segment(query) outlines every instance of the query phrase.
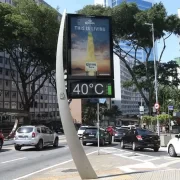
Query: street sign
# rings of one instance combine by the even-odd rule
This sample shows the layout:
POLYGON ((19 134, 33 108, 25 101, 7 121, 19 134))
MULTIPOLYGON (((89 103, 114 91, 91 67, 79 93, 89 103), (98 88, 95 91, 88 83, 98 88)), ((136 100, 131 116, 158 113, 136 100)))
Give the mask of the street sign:
POLYGON ((168 106, 168 110, 173 110, 173 106, 168 106))
POLYGON ((95 98, 91 98, 90 100, 89 98, 89 102, 95 104, 99 103, 99 99, 95 98))
POLYGON ((160 105, 157 103, 156 102, 154 106, 156 110, 160 108, 160 105))
POLYGON ((103 99, 99 99, 99 103, 104 104, 106 102, 106 98, 101 98, 103 99))
POLYGON ((144 112, 144 106, 140 106, 139 109, 140 112, 144 112))

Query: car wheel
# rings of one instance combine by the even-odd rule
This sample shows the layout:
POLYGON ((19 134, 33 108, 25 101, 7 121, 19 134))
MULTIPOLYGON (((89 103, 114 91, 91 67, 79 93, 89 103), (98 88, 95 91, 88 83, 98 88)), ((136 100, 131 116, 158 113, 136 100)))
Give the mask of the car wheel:
POLYGON ((177 155, 173 146, 174 145, 170 145, 168 149, 168 152, 171 157, 176 157, 177 155))
POLYGON ((3 142, 0 138, 0 151, 2 148, 3 142))
POLYGON ((82 142, 83 146, 86 146, 86 142, 82 141, 84 142, 82 142))
POLYGON ((143 151, 144 149, 145 148, 140 148, 140 151, 143 151))
POLYGON ((43 140, 41 138, 36 146, 37 150, 39 150, 39 151, 43 149, 43 140))
POLYGON ((121 140, 120 144, 120 148, 123 149, 125 148, 123 140, 121 140))
POLYGON ((136 142, 133 142, 132 149, 134 152, 135 150, 136 152, 137 148, 136 142))
POLYGON ((21 146, 17 145, 13 146, 15 147, 15 150, 20 151, 21 150, 21 146))
POLYGON ((154 148, 154 152, 158 152, 159 150, 159 148, 154 148))
POLYGON ((101 141, 101 146, 104 146, 105 144, 105 140, 103 138, 101 141))
POLYGON ((59 141, 57 137, 56 138, 53 144, 53 147, 58 147, 59 143, 59 141))

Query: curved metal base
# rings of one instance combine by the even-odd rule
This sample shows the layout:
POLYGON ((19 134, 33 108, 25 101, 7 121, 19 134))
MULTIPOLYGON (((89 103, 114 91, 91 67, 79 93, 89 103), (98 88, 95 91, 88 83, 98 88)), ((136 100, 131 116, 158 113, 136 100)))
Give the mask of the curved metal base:
POLYGON ((75 164, 80 175, 82 179, 97 179, 97 176, 88 159, 80 142, 74 125, 68 103, 67 94, 66 94, 64 78, 63 61, 63 39, 64 27, 66 15, 66 11, 64 11, 61 21, 61 24, 59 33, 57 49, 56 66, 56 76, 57 92, 59 107, 60 114, 63 127, 67 141, 70 150, 75 164))

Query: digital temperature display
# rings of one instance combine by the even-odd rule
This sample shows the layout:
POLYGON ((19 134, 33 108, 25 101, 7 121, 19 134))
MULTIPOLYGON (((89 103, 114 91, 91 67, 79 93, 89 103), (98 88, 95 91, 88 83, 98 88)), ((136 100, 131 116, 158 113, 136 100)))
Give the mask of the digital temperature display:
POLYGON ((96 97, 101 98, 101 97, 112 98, 114 97, 114 84, 113 80, 93 80, 89 81, 85 80, 71 80, 69 81, 68 82, 68 97, 71 98, 92 98, 96 97))

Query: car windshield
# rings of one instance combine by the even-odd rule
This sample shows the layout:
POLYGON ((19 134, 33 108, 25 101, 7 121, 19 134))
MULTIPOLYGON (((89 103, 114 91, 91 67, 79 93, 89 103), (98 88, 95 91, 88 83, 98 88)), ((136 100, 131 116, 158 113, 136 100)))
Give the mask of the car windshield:
POLYGON ((79 131, 80 130, 85 130, 87 128, 85 127, 80 127, 79 131))
POLYGON ((33 131, 33 127, 21 127, 16 131, 19 133, 29 133, 33 131))
POLYGON ((137 129, 138 134, 140 135, 144 135, 155 134, 155 133, 149 130, 139 129, 137 129))
POLYGON ((97 133, 97 129, 86 129, 85 133, 90 134, 88 133, 96 134, 97 133))

